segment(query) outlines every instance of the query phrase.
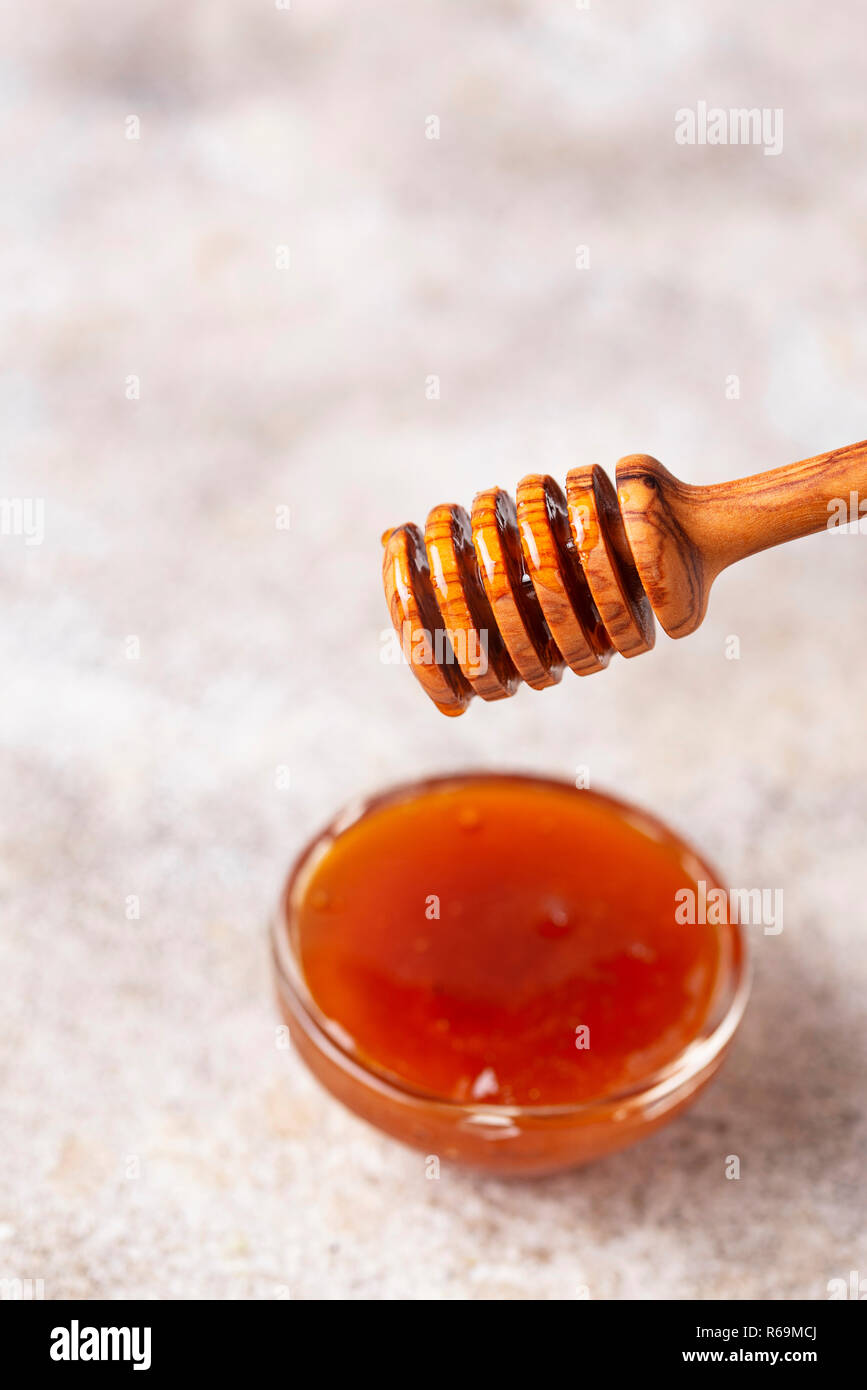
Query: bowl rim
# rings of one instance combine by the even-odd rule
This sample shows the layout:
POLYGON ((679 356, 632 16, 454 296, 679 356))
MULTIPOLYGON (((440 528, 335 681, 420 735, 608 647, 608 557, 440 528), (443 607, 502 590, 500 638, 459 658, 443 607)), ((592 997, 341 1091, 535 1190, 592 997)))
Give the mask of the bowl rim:
POLYGON ((731 937, 727 963, 722 962, 709 1010, 700 1031, 670 1062, 633 1084, 586 1100, 549 1105, 504 1105, 472 1100, 455 1100, 415 1086, 356 1054, 349 1038, 340 1040, 339 1026, 322 1013, 308 989, 293 945, 292 906, 318 863, 338 837, 359 820, 383 807, 452 785, 483 781, 516 781, 568 791, 605 803, 637 828, 677 847, 703 875, 709 888, 724 887, 717 872, 693 846, 658 817, 631 802, 595 788, 578 789, 570 780, 546 774, 476 769, 426 776, 393 784, 377 792, 350 800, 299 852, 292 863, 269 923, 270 950, 280 998, 313 1046, 345 1074, 398 1104, 455 1118, 473 1116, 493 1127, 507 1122, 602 1118, 614 1110, 618 1119, 626 1119, 632 1109, 664 1106, 722 1059, 743 1017, 751 986, 751 960, 747 937, 738 922, 724 924, 731 937))

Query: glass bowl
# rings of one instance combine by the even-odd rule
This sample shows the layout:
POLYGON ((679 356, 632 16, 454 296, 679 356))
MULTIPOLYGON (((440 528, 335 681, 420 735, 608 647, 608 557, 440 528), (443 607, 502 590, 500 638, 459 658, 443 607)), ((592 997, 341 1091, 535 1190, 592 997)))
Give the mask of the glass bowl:
POLYGON ((722 886, 717 875, 691 847, 650 814, 615 798, 554 779, 476 772, 422 780, 397 786, 345 808, 301 853, 292 866, 272 920, 270 935, 278 1004, 297 1052, 320 1083, 350 1110, 385 1133, 437 1160, 458 1163, 504 1176, 545 1174, 576 1166, 619 1150, 653 1133, 692 1103, 720 1068, 743 1014, 750 988, 746 941, 738 924, 720 925, 720 963, 708 1011, 701 1029, 671 1062, 634 1085, 584 1102, 550 1105, 507 1105, 453 1100, 407 1086, 354 1053, 351 1039, 320 1011, 304 980, 298 953, 296 909, 311 873, 336 839, 359 819, 388 804, 443 787, 501 777, 573 791, 575 796, 594 797, 682 854, 691 880, 705 879, 709 891, 722 886))

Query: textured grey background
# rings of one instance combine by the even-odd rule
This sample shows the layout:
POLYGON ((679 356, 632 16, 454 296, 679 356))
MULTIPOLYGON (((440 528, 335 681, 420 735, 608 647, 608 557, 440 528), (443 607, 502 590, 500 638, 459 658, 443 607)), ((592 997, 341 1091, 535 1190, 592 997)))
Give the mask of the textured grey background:
POLYGON ((492 483, 648 450, 688 479, 708 482, 776 465, 865 436, 867 201, 862 7, 797 0, 574 4, 294 0, 288 13, 270 3, 74 0, 38 16, 21 2, 2 18, 2 496, 45 498, 45 544, 0 537, 3 781, 0 1276, 44 1279, 46 1297, 490 1298, 826 1296, 827 1279, 867 1269, 864 1198, 867 941, 864 901, 867 536, 819 537, 755 559, 720 579, 702 631, 594 678, 441 720, 404 670, 381 663, 380 531, 492 483), (515 1186, 449 1172, 426 1182, 422 1161, 347 1116, 278 1048, 262 929, 291 854, 345 800, 400 778, 475 765, 570 774, 585 763, 596 783, 643 803, 694 837, 734 884, 785 888, 785 932, 755 939, 757 986, 730 1065, 692 1113, 642 1146, 583 1172, 515 1186), (784 151, 676 146, 673 111, 699 102, 784 108, 784 151), (724 1180, 726 1154, 740 1155, 741 1181, 724 1180), (441 400, 425 399, 427 375, 441 376, 441 400), (590 246, 590 269, 575 270, 577 244, 590 246), (725 660, 728 635, 741 638, 741 660, 725 660), (274 509, 287 504, 292 528, 276 530, 274 509), (440 141, 423 136, 429 114, 441 119, 440 141), (141 118, 140 140, 124 138, 128 115, 141 118), (126 920, 128 896, 141 897, 141 920, 126 920))

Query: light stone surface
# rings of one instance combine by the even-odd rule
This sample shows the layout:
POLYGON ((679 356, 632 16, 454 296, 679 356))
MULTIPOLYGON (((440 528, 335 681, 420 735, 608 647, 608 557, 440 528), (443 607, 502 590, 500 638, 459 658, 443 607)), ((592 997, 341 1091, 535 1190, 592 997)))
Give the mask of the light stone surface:
POLYGON ((646 450, 691 481, 714 481, 777 465, 865 436, 867 209, 863 7, 801 0, 549 3, 274 3, 72 0, 40 16, 20 1, 0 19, 3 198, 2 497, 45 498, 45 543, 0 536, 3 783, 0 1276, 43 1279, 46 1298, 488 1299, 825 1297, 828 1279, 866 1271, 864 1075, 867 1052, 865 866, 867 535, 821 536, 754 559, 720 579, 700 633, 596 677, 442 720, 405 671, 381 662, 380 531, 492 483, 646 450), (581 1172, 532 1183, 501 1183, 451 1171, 426 1181, 422 1158, 369 1130, 322 1093, 276 1038, 263 926, 290 857, 341 803, 384 784, 447 768, 520 768, 570 776, 583 764, 598 784, 649 807, 696 840, 733 885, 784 888, 785 931, 754 936, 756 981, 748 1016, 725 1071, 692 1112, 642 1146, 581 1172), (784 108, 784 150, 677 146, 673 112, 699 102, 784 108), (741 1161, 740 1181, 723 1177, 730 1154, 741 1161))

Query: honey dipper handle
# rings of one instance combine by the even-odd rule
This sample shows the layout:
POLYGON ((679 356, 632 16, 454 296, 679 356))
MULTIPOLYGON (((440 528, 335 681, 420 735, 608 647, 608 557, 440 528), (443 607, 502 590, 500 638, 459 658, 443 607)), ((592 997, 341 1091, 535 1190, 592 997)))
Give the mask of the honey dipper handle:
POLYGON ((743 479, 693 491, 698 510, 696 520, 699 534, 718 571, 737 561, 768 548, 820 531, 836 524, 840 515, 834 504, 843 503, 848 514, 851 493, 867 501, 867 440, 743 479))
POLYGON ((835 526, 844 510, 846 519, 858 519, 861 500, 867 504, 867 440, 764 473, 712 486, 691 486, 680 481, 649 455, 633 455, 621 460, 617 470, 618 495, 625 528, 638 572, 658 620, 671 637, 683 637, 698 628, 705 614, 710 586, 717 575, 731 564, 763 550, 835 526))

